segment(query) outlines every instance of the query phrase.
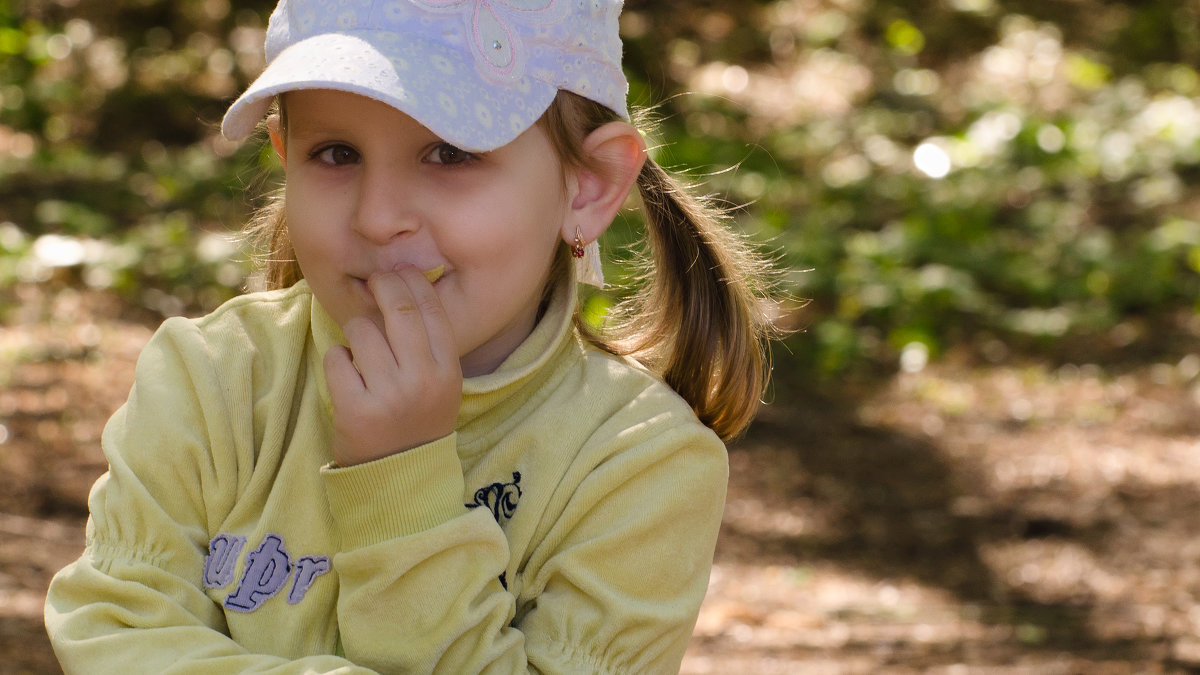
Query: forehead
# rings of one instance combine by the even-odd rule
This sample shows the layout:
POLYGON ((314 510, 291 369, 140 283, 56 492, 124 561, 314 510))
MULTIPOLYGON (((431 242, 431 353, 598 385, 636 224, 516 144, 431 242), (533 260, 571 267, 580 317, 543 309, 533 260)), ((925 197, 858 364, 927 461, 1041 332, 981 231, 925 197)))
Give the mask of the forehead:
POLYGON ((290 125, 338 125, 346 127, 365 126, 380 124, 414 126, 424 128, 420 123, 402 111, 387 104, 352 92, 321 89, 307 89, 285 92, 278 97, 280 112, 290 125))

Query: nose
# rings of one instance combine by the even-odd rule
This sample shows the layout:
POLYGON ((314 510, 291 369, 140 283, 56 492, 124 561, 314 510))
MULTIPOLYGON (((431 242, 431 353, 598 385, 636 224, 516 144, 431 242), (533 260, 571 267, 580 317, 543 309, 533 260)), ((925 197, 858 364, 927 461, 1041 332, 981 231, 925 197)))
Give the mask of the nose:
POLYGON ((398 237, 420 228, 420 221, 416 190, 410 177, 404 176, 402 172, 384 165, 365 166, 359 190, 357 211, 355 215, 355 228, 361 236, 374 243, 385 244, 398 237))

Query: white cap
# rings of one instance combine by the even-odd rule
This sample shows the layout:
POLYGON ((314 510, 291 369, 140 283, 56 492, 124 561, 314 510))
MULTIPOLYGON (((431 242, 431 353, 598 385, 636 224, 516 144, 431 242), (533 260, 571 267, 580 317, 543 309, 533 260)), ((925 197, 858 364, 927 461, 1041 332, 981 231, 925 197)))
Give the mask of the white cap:
POLYGON ((505 145, 534 124, 550 105, 559 89, 568 90, 607 106, 626 120, 628 84, 621 68, 621 43, 617 24, 623 0, 282 0, 270 17, 266 39, 267 68, 230 107, 222 123, 222 134, 235 141, 250 135, 276 95, 297 89, 332 89, 356 93, 387 103, 417 120, 447 142, 468 151, 483 152, 505 145))

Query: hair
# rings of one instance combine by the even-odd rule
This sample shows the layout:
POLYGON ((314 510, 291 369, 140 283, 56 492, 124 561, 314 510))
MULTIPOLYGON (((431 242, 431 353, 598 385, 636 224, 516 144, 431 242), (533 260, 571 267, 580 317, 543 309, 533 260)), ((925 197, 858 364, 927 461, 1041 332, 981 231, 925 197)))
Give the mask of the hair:
MULTIPOLYGON (((575 327, 594 346, 612 354, 631 357, 656 374, 688 402, 700 420, 726 441, 744 432, 758 410, 770 371, 766 340, 774 331, 767 309, 765 279, 767 265, 744 240, 725 225, 729 215, 648 158, 636 179, 646 222, 645 239, 633 263, 640 272, 633 292, 618 304, 599 331, 588 326, 577 312, 575 327)), ((565 168, 601 171, 583 151, 583 141, 593 130, 621 118, 604 105, 562 90, 539 121, 565 168)), ((267 288, 287 288, 303 278, 288 235, 281 190, 276 192, 251 220, 246 230, 257 248, 261 280, 267 288)), ((565 242, 558 250, 550 270, 551 283, 566 274, 570 259, 565 242)), ((650 126, 642 113, 634 124, 643 130, 650 126)))

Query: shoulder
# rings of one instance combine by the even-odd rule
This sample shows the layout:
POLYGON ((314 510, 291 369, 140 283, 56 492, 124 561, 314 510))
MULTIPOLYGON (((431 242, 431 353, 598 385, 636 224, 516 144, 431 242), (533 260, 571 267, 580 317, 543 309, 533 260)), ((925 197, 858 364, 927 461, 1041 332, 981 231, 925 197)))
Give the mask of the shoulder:
POLYGON ((699 421, 687 402, 654 374, 634 362, 585 346, 579 354, 579 389, 566 389, 553 414, 554 451, 564 454, 575 448, 545 509, 544 523, 562 534, 547 533, 545 538, 568 537, 578 529, 586 540, 594 528, 606 529, 599 521, 623 523, 624 528, 635 522, 647 527, 666 522, 716 533, 729 474, 727 449, 716 433, 699 421))
POLYGON ((725 446, 716 434, 699 420, 688 403, 658 376, 631 359, 610 354, 584 344, 581 356, 584 386, 588 393, 588 404, 582 413, 593 426, 593 441, 628 448, 654 448, 660 452, 677 452, 683 450, 704 455, 722 464, 726 462, 725 446))
POLYGON ((230 300, 208 314, 197 318, 174 317, 166 320, 157 331, 150 346, 165 343, 181 347, 207 347, 206 351, 215 349, 214 357, 235 357, 237 353, 260 344, 276 344, 290 336, 305 336, 310 328, 312 296, 307 284, 301 283, 287 289, 249 293, 230 300))
POLYGON ((153 388, 155 380, 178 383, 185 380, 193 389, 226 390, 237 382, 262 379, 265 371, 294 370, 302 357, 310 336, 311 294, 306 284, 299 284, 288 289, 247 294, 230 300, 209 314, 196 318, 173 317, 163 322, 139 356, 137 382, 143 389, 153 388))
POLYGON ((633 359, 607 353, 590 345, 582 344, 580 361, 586 382, 597 399, 626 408, 632 407, 654 416, 665 415, 699 423, 687 402, 657 375, 633 359))
MULTIPOLYGON (((159 456, 158 446, 224 448, 223 456, 234 456, 236 447, 246 446, 246 429, 254 430, 264 414, 288 405, 279 398, 293 395, 305 374, 305 354, 310 332, 311 295, 304 284, 286 290, 247 294, 231 300, 207 315, 197 318, 176 317, 166 320, 139 354, 131 395, 115 420, 122 436, 111 437, 125 455, 144 455, 150 461, 159 456)), ((207 450, 196 454, 210 461, 207 450)))
POLYGON ((209 314, 190 321, 203 333, 218 334, 237 328, 252 332, 278 333, 279 329, 309 329, 313 295, 307 283, 302 282, 286 289, 248 293, 228 301, 209 314))

